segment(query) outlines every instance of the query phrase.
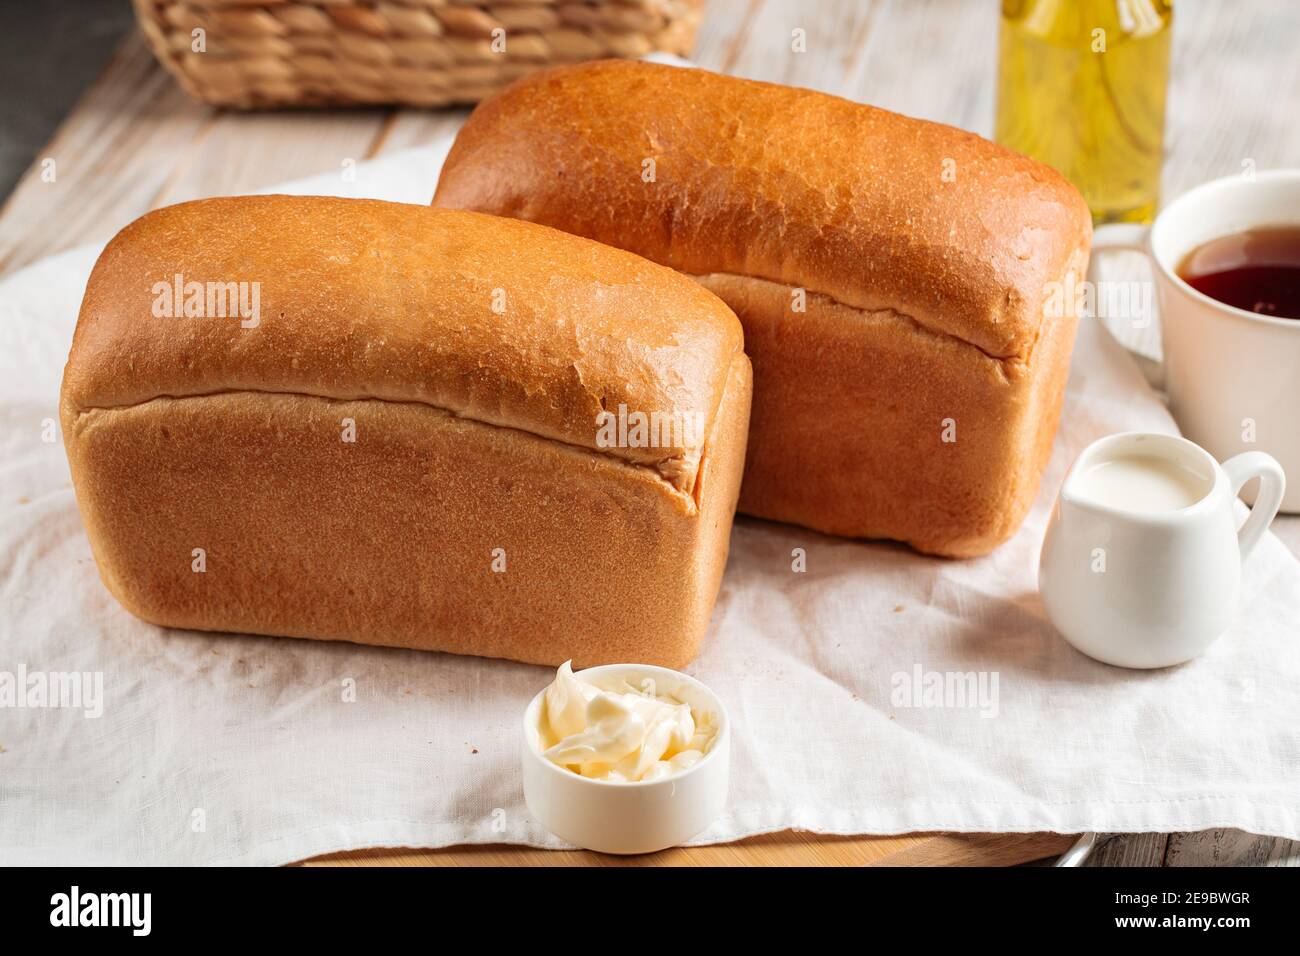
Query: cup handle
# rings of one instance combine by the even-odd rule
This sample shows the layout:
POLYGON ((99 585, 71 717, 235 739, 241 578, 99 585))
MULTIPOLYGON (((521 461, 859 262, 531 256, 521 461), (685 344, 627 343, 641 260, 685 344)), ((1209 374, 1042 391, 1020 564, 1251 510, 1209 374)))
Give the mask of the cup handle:
POLYGON ((1286 480, 1282 467, 1274 458, 1266 453, 1257 451, 1239 454, 1221 464, 1230 481, 1232 498, 1236 498, 1244 484, 1252 478, 1259 477, 1261 481, 1259 492, 1246 520, 1237 533, 1242 560, 1246 559, 1279 511, 1285 491, 1286 480))
MULTIPOLYGON (((1124 223, 1112 223, 1095 227, 1093 234, 1092 250, 1087 271, 1087 279, 1094 292, 1100 289, 1098 271, 1101 253, 1108 251, 1132 251, 1142 253, 1154 269, 1149 240, 1151 228, 1150 224, 1124 223)), ((1134 349, 1131 345, 1126 345, 1139 369, 1150 385, 1158 391, 1163 391, 1165 387, 1165 372, 1163 362, 1150 358, 1134 349)), ((1139 325, 1135 320, 1134 328, 1150 328, 1153 316, 1147 315, 1139 325)), ((1095 312, 1093 317, 1100 319, 1100 315, 1095 312)))
MULTIPOLYGON (((1148 253, 1147 239, 1150 231, 1149 225, 1130 223, 1113 223, 1099 226, 1094 229, 1092 240, 1092 253, 1114 250, 1124 250, 1148 253)), ((1097 282, 1096 271, 1098 257, 1094 254, 1090 259, 1088 270, 1088 280, 1093 283, 1097 282)))

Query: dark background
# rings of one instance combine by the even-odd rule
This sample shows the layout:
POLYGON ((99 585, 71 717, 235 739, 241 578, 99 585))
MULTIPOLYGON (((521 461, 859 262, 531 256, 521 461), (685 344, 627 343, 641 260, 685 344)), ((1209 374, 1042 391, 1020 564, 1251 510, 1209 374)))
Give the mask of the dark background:
POLYGON ((108 63, 113 52, 135 24, 130 0, 0 0, 0 201, 7 197, 20 177, 85 90, 108 63))

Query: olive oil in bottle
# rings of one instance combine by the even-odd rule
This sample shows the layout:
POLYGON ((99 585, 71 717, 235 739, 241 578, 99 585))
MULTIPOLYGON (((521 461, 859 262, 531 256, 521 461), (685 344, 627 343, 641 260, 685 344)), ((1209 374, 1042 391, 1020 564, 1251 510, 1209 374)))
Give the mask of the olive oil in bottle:
POLYGON ((1080 189, 1097 222, 1151 220, 1158 202, 1172 19, 1172 0, 1004 0, 1001 20, 996 139, 1004 145, 1055 167, 1080 189))

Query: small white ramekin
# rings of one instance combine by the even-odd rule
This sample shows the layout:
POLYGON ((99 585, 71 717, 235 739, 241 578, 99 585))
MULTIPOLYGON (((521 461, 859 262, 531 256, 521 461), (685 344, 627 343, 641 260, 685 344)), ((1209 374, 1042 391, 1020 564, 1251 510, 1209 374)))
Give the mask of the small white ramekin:
POLYGON ((653 852, 680 844, 702 831, 725 808, 729 779, 729 719, 720 699, 697 679, 673 670, 652 665, 614 664, 589 668, 574 675, 599 686, 623 678, 634 686, 647 677, 653 679, 659 692, 688 703, 696 713, 712 713, 717 719, 717 732, 709 752, 692 767, 664 779, 650 782, 612 782, 582 777, 547 760, 540 752, 538 728, 545 691, 539 692, 526 709, 523 717, 522 762, 524 797, 531 814, 550 832, 576 846, 611 854, 636 854, 653 852))

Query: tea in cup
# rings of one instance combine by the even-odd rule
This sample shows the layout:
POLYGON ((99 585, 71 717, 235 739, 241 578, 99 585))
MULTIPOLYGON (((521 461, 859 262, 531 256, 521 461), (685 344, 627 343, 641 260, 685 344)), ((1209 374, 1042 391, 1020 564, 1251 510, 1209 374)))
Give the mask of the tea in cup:
MULTIPOLYGON (((1198 186, 1169 203, 1150 227, 1128 223, 1100 226, 1093 235, 1093 264, 1108 249, 1141 250, 1151 259, 1159 303, 1165 381, 1171 410, 1182 433, 1220 459, 1256 449, 1271 453, 1294 477, 1300 470, 1300 429, 1295 422, 1300 403, 1300 291, 1295 288, 1300 269, 1300 168, 1227 177, 1198 186)), ((1283 501, 1283 511, 1300 514, 1300 487, 1297 483, 1283 501)), ((1244 498, 1253 501, 1249 487, 1244 498)))

